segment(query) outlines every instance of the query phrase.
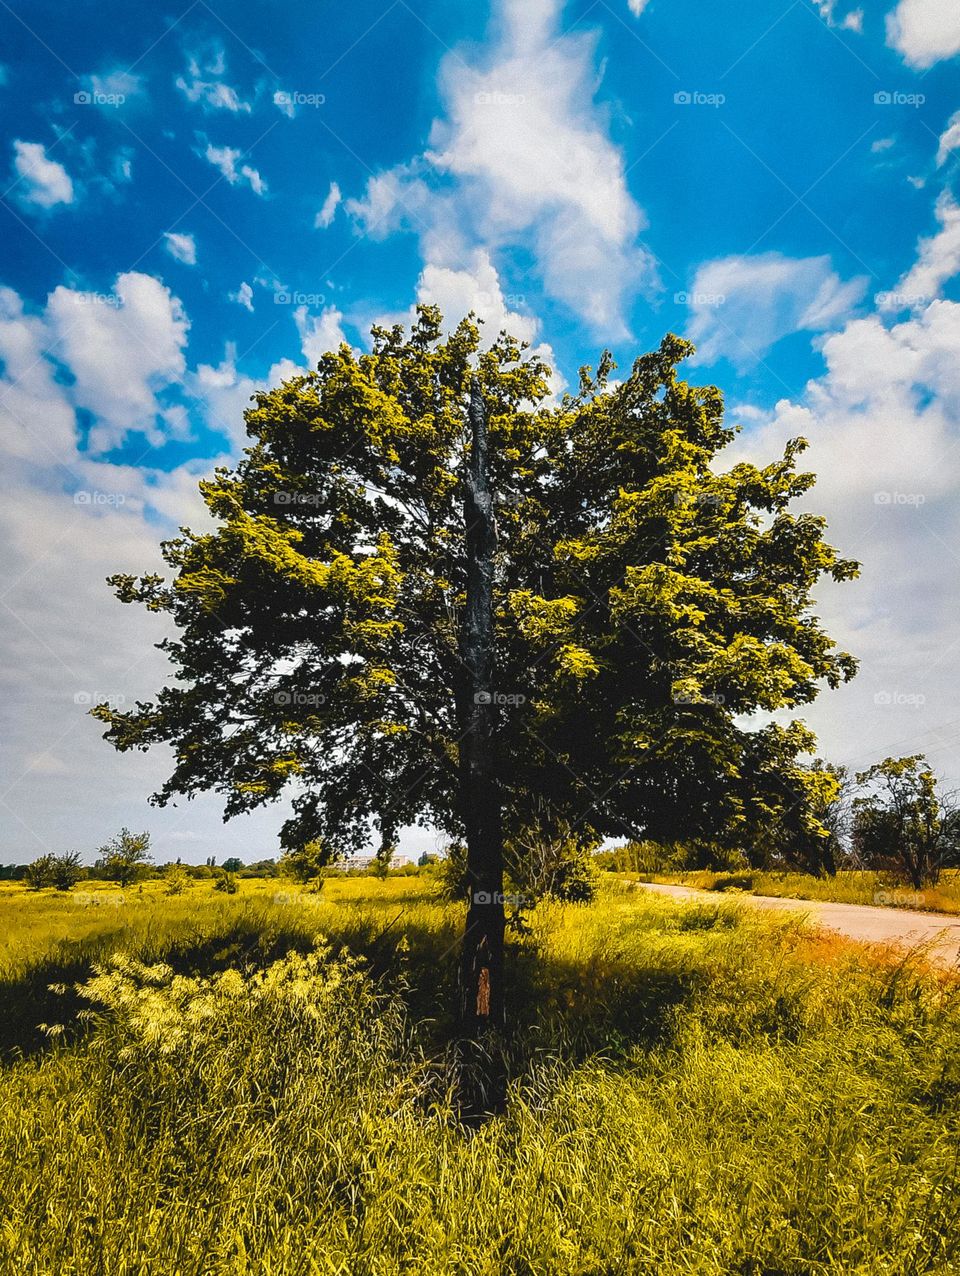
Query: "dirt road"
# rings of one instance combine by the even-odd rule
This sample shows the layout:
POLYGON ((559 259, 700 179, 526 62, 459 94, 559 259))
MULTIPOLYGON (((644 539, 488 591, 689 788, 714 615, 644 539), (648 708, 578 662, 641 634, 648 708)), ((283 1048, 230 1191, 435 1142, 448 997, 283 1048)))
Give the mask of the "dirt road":
MULTIPOLYGON (((733 898, 753 906, 805 913, 811 924, 834 931, 850 939, 863 942, 888 944, 906 948, 930 944, 928 955, 945 964, 960 964, 960 917, 893 908, 738 894, 733 898)), ((724 897, 720 892, 706 892, 675 885, 644 883, 644 889, 682 899, 698 898, 715 902, 724 897)))

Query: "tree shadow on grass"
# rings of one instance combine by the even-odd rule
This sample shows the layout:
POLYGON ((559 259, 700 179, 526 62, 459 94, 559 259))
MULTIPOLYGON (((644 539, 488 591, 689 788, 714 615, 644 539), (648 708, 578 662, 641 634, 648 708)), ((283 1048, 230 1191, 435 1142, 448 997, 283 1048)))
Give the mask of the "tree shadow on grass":
MULTIPOLYGON (((396 907, 378 915, 360 907, 340 907, 319 917, 299 906, 252 904, 214 924, 191 923, 176 928, 118 926, 81 941, 64 941, 23 970, 0 981, 0 1057, 7 1060, 35 1055, 49 1048, 53 1039, 42 1025, 61 1025, 56 1040, 69 1045, 88 1029, 77 1013, 88 1006, 75 989, 115 952, 123 951, 148 964, 163 961, 179 974, 204 977, 230 968, 258 970, 294 951, 309 952, 320 932, 336 951, 342 948, 365 959, 373 978, 403 997, 415 1040, 426 1054, 442 1052, 454 1041, 457 968, 462 919, 458 910, 425 923, 416 916, 415 901, 398 900, 396 907)), ((507 950, 508 1032, 503 1045, 511 1076, 519 1076, 546 1054, 577 1060, 601 1052, 610 1057, 662 1043, 670 1032, 675 1008, 687 1000, 696 985, 696 973, 657 960, 605 954, 602 964, 584 966, 542 950, 537 944, 522 936, 513 938, 507 950)))

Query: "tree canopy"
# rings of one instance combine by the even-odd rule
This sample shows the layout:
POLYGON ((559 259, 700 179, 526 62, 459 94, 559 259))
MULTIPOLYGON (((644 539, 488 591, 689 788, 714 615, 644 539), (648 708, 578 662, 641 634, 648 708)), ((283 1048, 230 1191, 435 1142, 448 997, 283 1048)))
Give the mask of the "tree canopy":
POLYGON ((178 633, 162 642, 176 679, 129 712, 101 705, 94 710, 119 750, 171 743, 175 765, 156 802, 210 790, 224 794, 228 818, 289 793, 295 812, 281 833, 288 848, 319 842, 329 855, 359 851, 377 827, 382 846, 393 847, 400 827, 426 821, 456 837, 464 835, 457 762, 468 693, 460 645, 467 572, 462 488, 471 445, 468 412, 471 390, 482 397, 489 426, 489 481, 496 508, 494 752, 505 839, 574 829, 585 839, 632 834, 664 841, 697 836, 739 842, 781 827, 808 838, 824 835, 817 815, 832 777, 802 765, 814 739, 802 722, 756 725, 751 713, 796 708, 853 675, 856 662, 834 645, 812 610, 812 591, 820 578, 850 579, 858 568, 826 543, 824 519, 788 508, 815 480, 797 468, 803 439, 765 466, 718 464, 733 435, 718 388, 691 386, 677 374, 691 344, 670 334, 617 384, 609 355, 582 371, 577 391, 554 399, 545 363, 506 333, 485 349, 472 316, 446 336, 438 310, 423 306, 412 327, 373 328, 370 352, 357 354, 344 344, 309 371, 261 394, 245 415, 251 445, 238 465, 200 484, 215 530, 182 533, 162 547, 172 577, 111 577, 119 598, 171 616, 178 633))

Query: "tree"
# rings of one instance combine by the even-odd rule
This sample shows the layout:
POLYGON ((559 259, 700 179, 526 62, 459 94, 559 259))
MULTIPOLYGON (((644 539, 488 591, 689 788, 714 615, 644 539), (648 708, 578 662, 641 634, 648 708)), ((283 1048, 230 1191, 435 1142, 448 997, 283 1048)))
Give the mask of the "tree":
POLYGON ((100 848, 98 854, 97 867, 102 869, 108 878, 116 881, 122 886, 129 886, 136 878, 142 869, 152 863, 150 852, 150 836, 148 832, 134 834, 124 827, 117 836, 100 848))
POLYGON ((279 865, 280 871, 302 884, 320 878, 322 873, 330 858, 329 854, 321 842, 315 840, 287 851, 281 859, 279 865))
POLYGON ((44 854, 33 861, 26 870, 26 881, 31 888, 38 889, 51 886, 60 891, 69 891, 79 879, 83 871, 80 862, 79 852, 69 852, 58 855, 52 853, 44 854))
POLYGON ((733 438, 717 388, 689 386, 676 371, 693 347, 672 335, 613 386, 609 354, 581 372, 578 392, 549 401, 549 368, 506 333, 485 350, 472 317, 444 338, 438 310, 422 306, 412 330, 374 328, 371 352, 357 356, 346 346, 322 356, 316 368, 258 396, 245 418, 252 443, 241 462, 200 485, 216 530, 182 534, 163 547, 173 578, 112 576, 119 599, 171 615, 179 635, 160 642, 176 672, 154 701, 124 712, 101 704, 93 710, 119 750, 172 743, 176 763, 156 802, 213 789, 225 795, 227 818, 290 793, 295 811, 280 835, 289 849, 320 839, 327 855, 361 852, 376 828, 381 845, 393 845, 400 827, 427 821, 466 845, 472 892, 461 962, 461 1018, 469 1035, 500 1026, 503 1016, 503 844, 568 824, 586 839, 639 836, 665 844, 696 836, 742 843, 777 818, 817 824, 808 807, 813 781, 797 760, 814 742, 802 724, 745 726, 744 715, 801 705, 853 675, 855 662, 832 643, 811 611, 811 589, 824 574, 843 581, 857 572, 825 542, 823 519, 787 508, 814 483, 796 468, 802 439, 763 469, 743 462, 722 472, 716 457, 733 438))
POLYGON ((921 754, 896 759, 888 758, 856 776, 858 784, 866 787, 868 792, 854 799, 854 849, 861 862, 873 868, 897 871, 906 876, 917 891, 936 884, 942 868, 956 864, 960 855, 960 837, 955 798, 938 792, 936 777, 921 754))
POLYGON ((238 857, 229 857, 224 860, 222 867, 225 872, 234 874, 242 870, 244 866, 243 861, 238 857))

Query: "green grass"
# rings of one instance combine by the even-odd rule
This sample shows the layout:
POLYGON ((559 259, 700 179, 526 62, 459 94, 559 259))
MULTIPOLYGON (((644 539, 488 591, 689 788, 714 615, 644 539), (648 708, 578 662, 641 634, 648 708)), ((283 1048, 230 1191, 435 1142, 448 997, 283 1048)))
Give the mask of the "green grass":
POLYGON ((726 901, 680 905, 610 881, 595 906, 543 906, 511 944, 511 1100, 507 1114, 469 1132, 455 1120, 444 1008, 450 999, 461 909, 433 901, 421 880, 331 881, 320 896, 248 881, 239 896, 216 896, 205 886, 174 898, 146 888, 117 905, 81 907, 49 894, 0 896, 0 918, 20 918, 1 958, 5 1005, 41 983, 85 983, 85 992, 47 992, 41 1014, 13 1016, 21 1036, 2 1073, 0 1271, 26 1276, 152 1276, 443 1273, 664 1273, 908 1273, 960 1271, 960 994, 955 980, 912 962, 865 960, 862 951, 726 901), (37 1019, 64 1029, 36 1033, 37 1019))
POLYGON ((714 891, 740 890, 758 895, 891 907, 956 914, 960 914, 960 872, 952 870, 943 871, 938 885, 918 892, 880 872, 861 870, 840 871, 835 877, 819 878, 806 873, 745 870, 732 872, 695 871, 654 875, 648 880, 714 891))

